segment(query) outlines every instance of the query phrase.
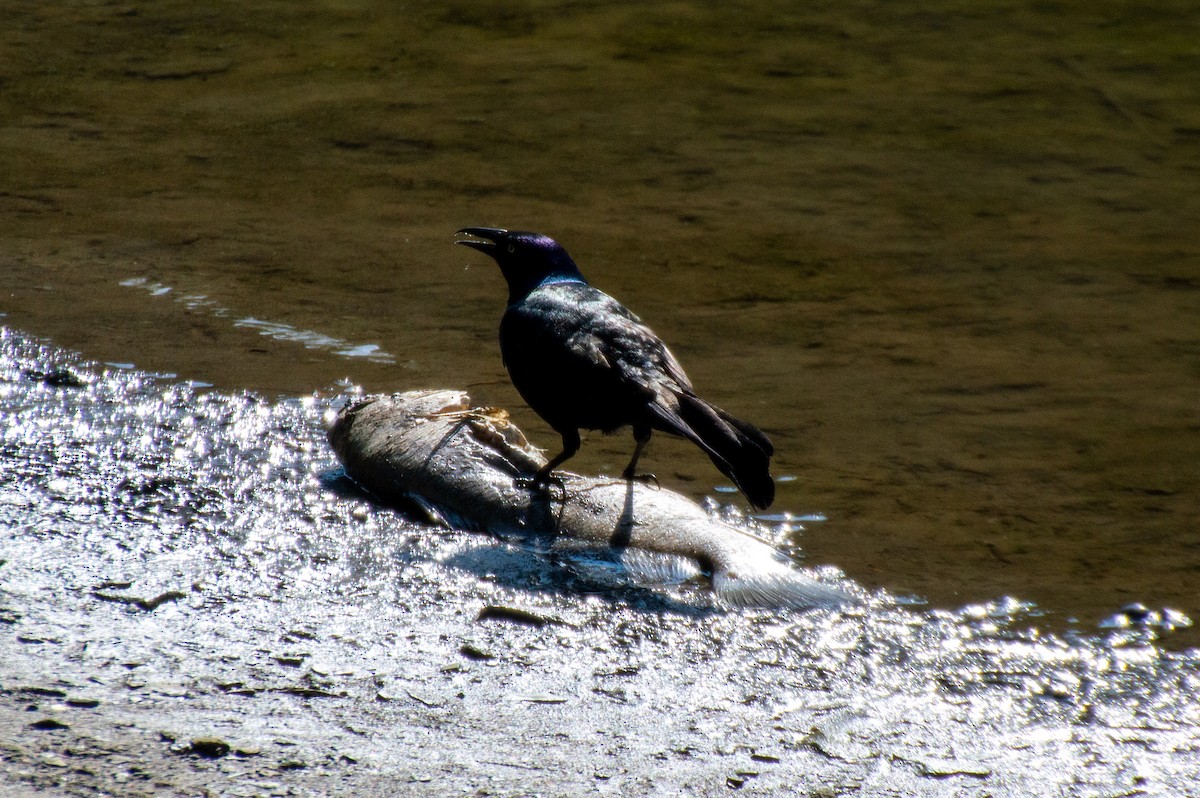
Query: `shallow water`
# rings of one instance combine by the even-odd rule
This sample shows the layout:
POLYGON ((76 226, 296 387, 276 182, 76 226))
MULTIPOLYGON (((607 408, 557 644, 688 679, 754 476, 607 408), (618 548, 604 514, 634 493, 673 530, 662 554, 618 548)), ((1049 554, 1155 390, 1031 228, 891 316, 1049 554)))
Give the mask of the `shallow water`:
MULTIPOLYGON (((594 281, 632 306, 673 345, 703 395, 766 428, 778 443, 779 511, 827 516, 796 536, 810 563, 834 563, 858 581, 953 607, 1009 595, 1037 604, 1050 628, 1090 630, 1131 600, 1197 615, 1196 579, 1200 569, 1200 225, 1195 187, 1200 168, 1200 58, 1192 4, 1086 5, 834 4, 782 10, 775 5, 458 3, 417 10, 388 3, 11 3, 0 26, 0 266, 6 274, 2 322, 99 359, 231 389, 302 395, 345 378, 370 390, 469 386, 479 400, 513 408, 519 422, 548 448, 556 443, 507 385, 494 338, 505 290, 493 266, 451 242, 454 229, 478 223, 538 229, 562 240, 594 281)), ((698 497, 712 492, 717 474, 688 445, 656 438, 645 461, 666 482, 698 497)), ((591 438, 576 467, 615 472, 628 458, 629 440, 591 438)))

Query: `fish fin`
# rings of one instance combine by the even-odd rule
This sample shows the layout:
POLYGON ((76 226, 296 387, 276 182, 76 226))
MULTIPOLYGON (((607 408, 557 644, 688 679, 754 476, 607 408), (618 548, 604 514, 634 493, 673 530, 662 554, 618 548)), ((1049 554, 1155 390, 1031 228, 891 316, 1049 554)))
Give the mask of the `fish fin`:
POLYGON ((741 569, 730 568, 714 569, 712 579, 713 591, 728 605, 746 607, 801 609, 835 608, 860 604, 859 599, 842 590, 814 579, 786 563, 773 558, 757 563, 754 567, 741 569))
POLYGON ((580 574, 605 584, 618 585, 635 585, 641 587, 656 587, 678 585, 702 575, 702 569, 694 559, 681 555, 664 553, 632 548, 617 548, 576 543, 565 544, 561 541, 555 541, 554 550, 561 562, 580 574))
POLYGON ((474 530, 478 527, 468 519, 454 513, 447 508, 434 504, 417 493, 406 493, 402 497, 414 510, 418 511, 429 524, 447 529, 457 529, 474 530))

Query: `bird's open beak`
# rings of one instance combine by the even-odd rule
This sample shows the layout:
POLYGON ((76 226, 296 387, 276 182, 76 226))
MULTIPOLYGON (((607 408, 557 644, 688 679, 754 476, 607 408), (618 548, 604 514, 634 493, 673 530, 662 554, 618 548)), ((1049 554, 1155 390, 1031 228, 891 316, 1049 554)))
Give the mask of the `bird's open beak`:
POLYGON ((458 230, 456 235, 472 236, 472 239, 459 239, 455 243, 471 247, 485 253, 490 254, 496 249, 498 239, 507 233, 506 229, 493 228, 474 227, 458 230))

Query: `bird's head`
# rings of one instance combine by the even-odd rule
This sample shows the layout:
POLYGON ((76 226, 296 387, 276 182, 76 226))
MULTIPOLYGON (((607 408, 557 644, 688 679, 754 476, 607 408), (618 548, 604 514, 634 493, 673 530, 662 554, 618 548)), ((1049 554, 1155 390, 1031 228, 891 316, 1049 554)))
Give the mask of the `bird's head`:
POLYGON ((548 282, 585 282, 576 265, 564 248, 547 236, 536 233, 492 228, 473 227, 459 230, 457 235, 470 237, 455 242, 476 249, 495 259, 508 283, 511 303, 524 298, 530 291, 548 282))

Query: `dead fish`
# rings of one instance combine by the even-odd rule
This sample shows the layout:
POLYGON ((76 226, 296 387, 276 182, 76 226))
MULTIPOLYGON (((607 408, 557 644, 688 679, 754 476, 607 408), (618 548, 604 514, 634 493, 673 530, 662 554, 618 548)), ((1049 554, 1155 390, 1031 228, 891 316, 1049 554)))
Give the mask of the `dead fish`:
POLYGON ((799 608, 833 607, 857 603, 853 595, 805 575, 768 542, 713 517, 692 500, 670 490, 633 481, 582 476, 568 472, 555 472, 561 485, 533 486, 532 477, 547 462, 502 410, 472 407, 467 393, 449 390, 431 390, 362 398, 344 407, 329 430, 329 440, 350 478, 376 496, 390 503, 412 498, 451 525, 482 530, 502 536, 537 534, 621 550, 632 549, 686 558, 710 574, 713 591, 730 605, 799 608))

